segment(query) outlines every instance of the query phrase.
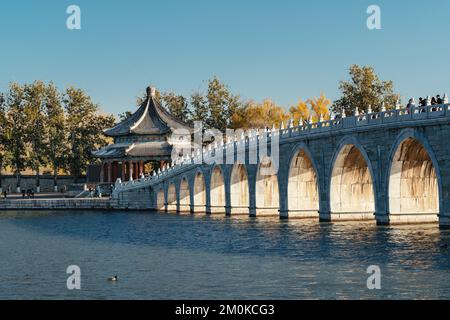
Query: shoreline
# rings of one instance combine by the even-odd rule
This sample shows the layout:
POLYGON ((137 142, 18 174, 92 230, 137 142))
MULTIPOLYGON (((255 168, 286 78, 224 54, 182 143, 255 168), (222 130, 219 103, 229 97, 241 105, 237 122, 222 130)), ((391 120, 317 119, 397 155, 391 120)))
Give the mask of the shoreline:
POLYGON ((0 199, 0 211, 15 210, 37 210, 35 211, 44 210, 116 210, 120 209, 117 200, 112 200, 108 198, 93 198, 85 199, 63 198, 57 199, 0 199))

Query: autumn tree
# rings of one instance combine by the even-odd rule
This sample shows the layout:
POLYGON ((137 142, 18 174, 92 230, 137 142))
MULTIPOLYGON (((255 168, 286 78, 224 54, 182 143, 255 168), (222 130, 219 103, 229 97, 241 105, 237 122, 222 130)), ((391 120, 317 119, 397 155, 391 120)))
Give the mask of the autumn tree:
POLYGON ((314 122, 318 122, 321 118, 321 117, 325 120, 329 120, 330 118, 329 105, 330 107, 331 102, 332 101, 327 98, 326 98, 324 94, 322 93, 319 98, 315 97, 307 101, 310 105, 313 112, 313 120, 314 122))
POLYGON ((300 123, 300 121, 304 122, 307 121, 310 115, 310 110, 308 107, 308 103, 302 100, 298 100, 300 101, 296 105, 291 107, 289 110, 291 118, 297 123, 300 123))
POLYGON ((342 93, 342 97, 335 101, 332 106, 332 112, 339 113, 345 112, 347 116, 353 115, 356 110, 368 112, 367 111, 370 105, 373 111, 380 111, 383 103, 384 103, 387 109, 395 107, 396 103, 400 98, 398 94, 394 93, 392 81, 381 81, 372 67, 353 65, 349 69, 350 81, 341 81, 339 87, 342 93))
POLYGON ((279 106, 269 99, 266 99, 260 104, 251 101, 238 108, 236 112, 233 114, 232 119, 231 128, 236 129, 246 129, 270 127, 270 128, 274 125, 278 127, 282 124, 280 123, 287 121, 290 117, 281 106, 279 106))

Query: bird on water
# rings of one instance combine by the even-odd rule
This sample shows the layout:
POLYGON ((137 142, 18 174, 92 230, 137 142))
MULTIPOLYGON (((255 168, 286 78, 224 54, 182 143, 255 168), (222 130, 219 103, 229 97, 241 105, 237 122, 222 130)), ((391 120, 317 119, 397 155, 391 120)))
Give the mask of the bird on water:
POLYGON ((108 281, 114 282, 118 281, 118 276, 116 275, 112 277, 110 277, 109 276, 108 281))

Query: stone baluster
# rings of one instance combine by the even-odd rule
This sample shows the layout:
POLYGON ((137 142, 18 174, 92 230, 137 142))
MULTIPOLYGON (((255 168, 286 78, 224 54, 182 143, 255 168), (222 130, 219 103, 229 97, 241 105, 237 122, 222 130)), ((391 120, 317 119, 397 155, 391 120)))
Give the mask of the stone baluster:
POLYGON ((322 113, 320 115, 319 122, 324 122, 324 117, 322 113))
POLYGON ((448 104, 449 103, 449 99, 447 93, 445 93, 443 97, 443 102, 444 104, 448 104))

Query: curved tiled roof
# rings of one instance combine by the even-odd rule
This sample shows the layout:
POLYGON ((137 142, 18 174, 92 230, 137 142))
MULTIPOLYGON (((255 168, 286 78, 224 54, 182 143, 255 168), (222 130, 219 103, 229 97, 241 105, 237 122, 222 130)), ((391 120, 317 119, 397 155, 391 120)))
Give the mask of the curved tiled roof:
POLYGON ((101 158, 115 159, 129 157, 170 157, 172 150, 172 146, 165 141, 150 141, 146 142, 126 143, 115 144, 107 146, 99 150, 92 152, 94 156, 101 158))
MULTIPOLYGON (((165 134, 177 129, 185 129, 192 133, 192 128, 187 124, 175 118, 157 102, 153 94, 148 94, 147 99, 142 104, 137 111, 128 118, 111 128, 104 131, 105 135, 113 137, 130 135, 161 134, 165 134)), ((147 92, 152 91, 148 89, 147 92)))

